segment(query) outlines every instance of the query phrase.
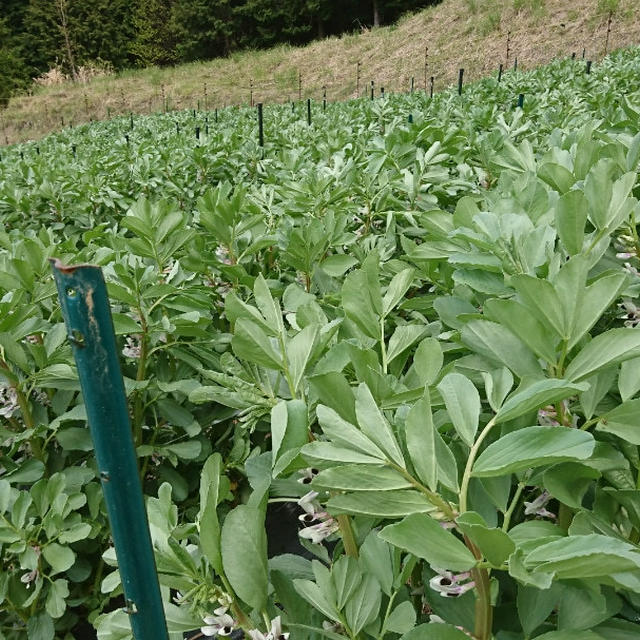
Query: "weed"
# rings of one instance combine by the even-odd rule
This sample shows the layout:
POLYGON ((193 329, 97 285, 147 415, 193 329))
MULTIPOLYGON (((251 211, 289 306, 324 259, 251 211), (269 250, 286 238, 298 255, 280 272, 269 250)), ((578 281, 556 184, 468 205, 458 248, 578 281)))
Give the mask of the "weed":
POLYGON ((599 13, 604 14, 615 13, 618 9, 620 4, 619 0, 598 0, 597 9, 599 13))
POLYGON ((483 17, 478 26, 478 31, 481 36, 486 36, 495 31, 499 29, 501 21, 501 13, 497 10, 492 10, 483 17))
POLYGON ((542 15, 546 12, 545 0, 513 0, 513 6, 514 10, 518 12, 523 10, 527 11, 536 16, 542 15))
POLYGON ((465 0, 465 4, 470 13, 475 14, 478 12, 478 1, 476 0, 465 0))

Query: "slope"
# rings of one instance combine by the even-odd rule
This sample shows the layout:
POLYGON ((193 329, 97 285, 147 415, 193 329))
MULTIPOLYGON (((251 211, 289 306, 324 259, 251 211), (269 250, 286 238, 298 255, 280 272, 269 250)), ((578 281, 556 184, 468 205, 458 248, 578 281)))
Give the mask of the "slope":
POLYGON ((64 83, 35 88, 34 95, 14 98, 0 115, 0 141, 7 144, 40 137, 60 127, 131 112, 146 113, 168 109, 212 109, 240 103, 278 102, 308 98, 321 99, 325 86, 328 100, 345 99, 369 91, 371 81, 388 91, 407 91, 413 76, 415 89, 426 89, 433 75, 435 90, 454 82, 461 67, 465 69, 465 82, 497 71, 498 64, 513 65, 516 57, 520 68, 529 68, 572 53, 597 61, 608 51, 640 42, 640 0, 581 0, 578 4, 565 0, 444 0, 441 4, 400 20, 396 25, 314 42, 303 48, 281 46, 271 50, 239 53, 227 58, 169 68, 151 68, 98 77, 83 84, 64 83), (360 77, 356 79, 359 62, 360 77))

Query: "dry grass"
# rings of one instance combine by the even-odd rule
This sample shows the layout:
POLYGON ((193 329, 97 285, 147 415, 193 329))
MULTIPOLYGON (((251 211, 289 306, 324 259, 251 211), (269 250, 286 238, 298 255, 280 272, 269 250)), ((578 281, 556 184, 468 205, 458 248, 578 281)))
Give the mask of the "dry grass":
MULTIPOLYGON (((356 89, 356 64, 361 61, 360 93, 367 91, 371 80, 387 91, 407 91, 413 75, 416 88, 423 88, 425 80, 425 48, 428 47, 426 76, 434 75, 436 89, 454 83, 459 67, 464 67, 466 82, 494 72, 500 63, 512 65, 516 55, 519 67, 529 68, 572 53, 597 60, 604 55, 608 15, 605 8, 609 0, 445 0, 441 4, 401 20, 397 25, 315 42, 303 48, 278 47, 270 50, 234 54, 228 58, 164 69, 152 68, 98 77, 85 84, 66 83, 34 89, 34 95, 14 98, 0 115, 0 140, 6 144, 40 137, 62 125, 100 119, 127 112, 146 113, 168 109, 223 107, 230 104, 249 103, 253 84, 253 102, 287 101, 298 98, 298 73, 302 80, 302 97, 321 98, 324 85, 330 100, 354 97, 356 89), (507 36, 510 42, 509 61, 506 57, 507 36)), ((640 0, 620 0, 613 18, 608 50, 640 43, 640 0)))

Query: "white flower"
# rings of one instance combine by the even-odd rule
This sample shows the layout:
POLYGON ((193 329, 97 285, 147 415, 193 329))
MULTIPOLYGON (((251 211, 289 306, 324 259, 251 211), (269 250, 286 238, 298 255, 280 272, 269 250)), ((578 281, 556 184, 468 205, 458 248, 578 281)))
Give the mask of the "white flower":
POLYGON ((205 626, 201 627, 201 633, 205 636, 209 637, 216 636, 228 636, 233 630, 235 623, 234 619, 227 613, 227 607, 223 606, 214 610, 214 616, 207 616, 202 620, 205 622, 205 626))
POLYGON ((300 531, 299 532, 300 537, 310 539, 312 543, 317 544, 321 543, 325 539, 340 529, 337 521, 330 517, 329 519, 314 525, 305 528, 300 531))
POLYGON ((126 342, 125 346, 122 350, 122 354, 126 357, 134 359, 140 358, 141 352, 140 336, 135 335, 126 337, 126 342))
POLYGON ((0 387, 0 416, 7 418, 11 418, 18 409, 19 407, 17 390, 13 387, 0 387))
POLYGON ((33 581, 37 578, 39 570, 35 569, 31 571, 22 575, 20 581, 24 584, 26 584, 26 588, 29 589, 33 581))
POLYGON ((442 597, 457 597, 475 587, 475 581, 464 582, 470 578, 470 573, 466 572, 458 574, 454 574, 449 571, 441 569, 435 569, 438 573, 429 582, 430 587, 434 590, 439 592, 442 597))
POLYGON ((251 630, 248 632, 252 640, 288 640, 290 633, 282 633, 281 622, 281 617, 279 615, 271 621, 271 626, 269 632, 265 635, 260 630, 256 629, 251 630))
POLYGON ((216 256, 220 262, 224 264, 229 265, 233 264, 233 262, 229 256, 229 251, 226 247, 222 246, 218 246, 215 252, 216 256))
POLYGON ((316 500, 319 494, 318 492, 314 491, 310 491, 297 501, 297 503, 306 513, 314 515, 321 508, 319 504, 316 500))
POLYGON ((301 477, 297 481, 302 484, 310 484, 318 473, 317 469, 309 467, 300 471, 301 477))
POLYGON ((621 302, 618 306, 622 312, 619 317, 625 321, 624 326, 629 328, 633 328, 640 323, 640 310, 629 300, 621 302))
POLYGON ((544 508, 545 506, 551 498, 550 494, 546 491, 544 491, 532 502, 524 502, 525 508, 525 515, 533 515, 555 519, 556 515, 544 508))

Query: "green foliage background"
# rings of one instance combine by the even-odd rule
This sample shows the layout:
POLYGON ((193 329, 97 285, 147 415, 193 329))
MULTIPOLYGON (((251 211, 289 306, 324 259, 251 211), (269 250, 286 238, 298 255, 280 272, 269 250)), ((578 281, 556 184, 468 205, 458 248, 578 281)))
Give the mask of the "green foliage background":
MULTIPOLYGON (((118 70, 134 66, 163 65, 220 57, 243 48, 261 48, 280 43, 303 44, 314 38, 355 30, 374 23, 373 5, 349 0, 342 2, 335 0, 140 0, 133 2, 119 0, 1 0, 0 8, 0 103, 14 93, 24 89, 31 79, 57 65, 69 74, 82 64, 107 64, 118 70), (67 16, 65 29, 61 11, 67 16), (66 45, 65 32, 71 46, 66 45)), ((388 24, 406 12, 436 3, 440 0, 376 0, 380 22, 388 24)))

